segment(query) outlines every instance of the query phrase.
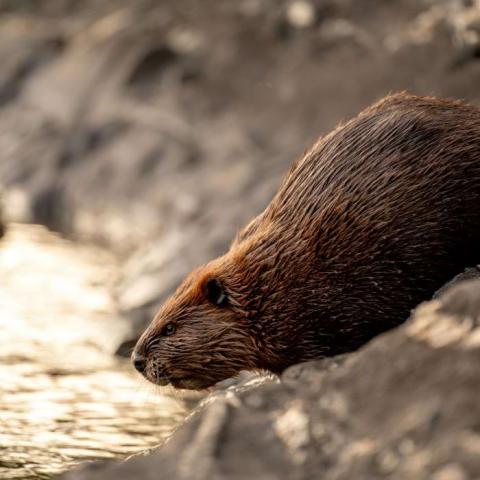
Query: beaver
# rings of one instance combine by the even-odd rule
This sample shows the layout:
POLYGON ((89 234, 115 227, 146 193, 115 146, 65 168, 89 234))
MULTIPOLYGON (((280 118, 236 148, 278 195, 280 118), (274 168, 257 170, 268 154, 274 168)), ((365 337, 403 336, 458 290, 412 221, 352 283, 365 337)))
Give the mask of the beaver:
POLYGON ((265 370, 278 374, 295 363, 353 351, 381 332, 398 325, 407 319, 412 308, 429 297, 451 277, 480 260, 480 109, 462 102, 422 97, 401 93, 386 97, 321 139, 292 166, 278 192, 265 210, 238 233, 227 253, 192 272, 161 309, 139 340, 133 354, 134 366, 150 381, 160 385, 170 384, 177 388, 204 389, 243 370, 265 370))

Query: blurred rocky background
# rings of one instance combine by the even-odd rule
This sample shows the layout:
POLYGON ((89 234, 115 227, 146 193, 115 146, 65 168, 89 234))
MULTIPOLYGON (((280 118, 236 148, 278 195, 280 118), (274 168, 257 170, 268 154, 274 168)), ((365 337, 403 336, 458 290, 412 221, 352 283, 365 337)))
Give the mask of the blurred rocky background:
POLYGON ((191 269, 225 250, 238 227, 265 207, 292 161, 319 136, 386 93, 406 89, 415 93, 461 98, 480 102, 480 5, 474 1, 444 0, 290 0, 138 0, 0 0, 0 178, 6 218, 42 224, 71 238, 105 245, 120 257, 124 272, 116 291, 119 308, 134 324, 133 338, 141 330, 157 307, 191 269))
MULTIPOLYGON (((224 251, 238 228, 267 205, 289 166, 319 136, 390 91, 406 90, 418 94, 461 98, 480 105, 480 0, 137 0, 0 0, 0 189, 2 226, 19 222, 42 224, 69 240, 106 249, 115 258, 117 273, 111 294, 116 313, 129 325, 116 347, 123 356, 158 307, 189 270, 224 251)), ((441 476, 437 480, 470 478, 441 476)))

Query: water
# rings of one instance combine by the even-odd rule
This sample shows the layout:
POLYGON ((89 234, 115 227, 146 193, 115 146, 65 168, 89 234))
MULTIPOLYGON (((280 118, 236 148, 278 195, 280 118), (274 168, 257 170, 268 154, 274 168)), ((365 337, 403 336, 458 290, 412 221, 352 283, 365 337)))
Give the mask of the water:
POLYGON ((157 445, 170 434, 186 414, 186 406, 167 391, 153 392, 132 370, 127 362, 115 358, 111 353, 128 326, 117 316, 111 294, 113 283, 119 275, 114 258, 96 248, 76 245, 61 239, 39 227, 13 225, 4 239, 0 240, 0 277, 2 281, 0 292, 0 480, 48 478, 82 461, 103 458, 123 457, 157 445))

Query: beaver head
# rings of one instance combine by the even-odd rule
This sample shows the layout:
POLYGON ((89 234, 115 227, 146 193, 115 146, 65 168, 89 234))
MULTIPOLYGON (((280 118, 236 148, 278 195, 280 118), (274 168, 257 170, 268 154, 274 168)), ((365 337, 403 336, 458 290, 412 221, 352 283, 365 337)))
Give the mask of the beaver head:
MULTIPOLYGON (((171 384, 177 388, 202 389, 237 374, 242 370, 267 370, 278 374, 292 363, 321 355, 319 349, 314 347, 319 341, 309 333, 309 322, 290 322, 289 318, 299 320, 307 317, 312 304, 299 292, 309 288, 308 271, 297 266, 313 264, 299 258, 300 243, 291 252, 294 241, 290 235, 282 234, 279 227, 258 218, 238 235, 227 254, 192 272, 163 306, 138 342, 133 355, 134 365, 149 381, 161 385, 171 384)), ((318 300, 314 307, 318 312, 318 300)), ((321 334, 316 330, 315 337, 321 334)))
POLYGON ((218 381, 234 375, 244 368, 252 368, 255 364, 255 348, 254 339, 248 328, 248 317, 241 303, 239 279, 227 267, 227 258, 211 263, 191 273, 174 294, 164 305, 137 344, 133 357, 135 366, 150 381, 160 385, 171 384, 177 388, 199 389, 209 387, 218 381))

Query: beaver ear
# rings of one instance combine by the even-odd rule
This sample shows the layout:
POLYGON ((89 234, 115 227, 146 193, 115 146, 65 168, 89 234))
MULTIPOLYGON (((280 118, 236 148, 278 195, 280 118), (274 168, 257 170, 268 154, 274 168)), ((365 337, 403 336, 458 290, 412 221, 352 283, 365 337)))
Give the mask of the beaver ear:
POLYGON ((215 305, 220 306, 224 306, 228 304, 228 299, 224 288, 221 282, 218 279, 212 278, 205 282, 204 287, 204 293, 208 301, 215 305))

